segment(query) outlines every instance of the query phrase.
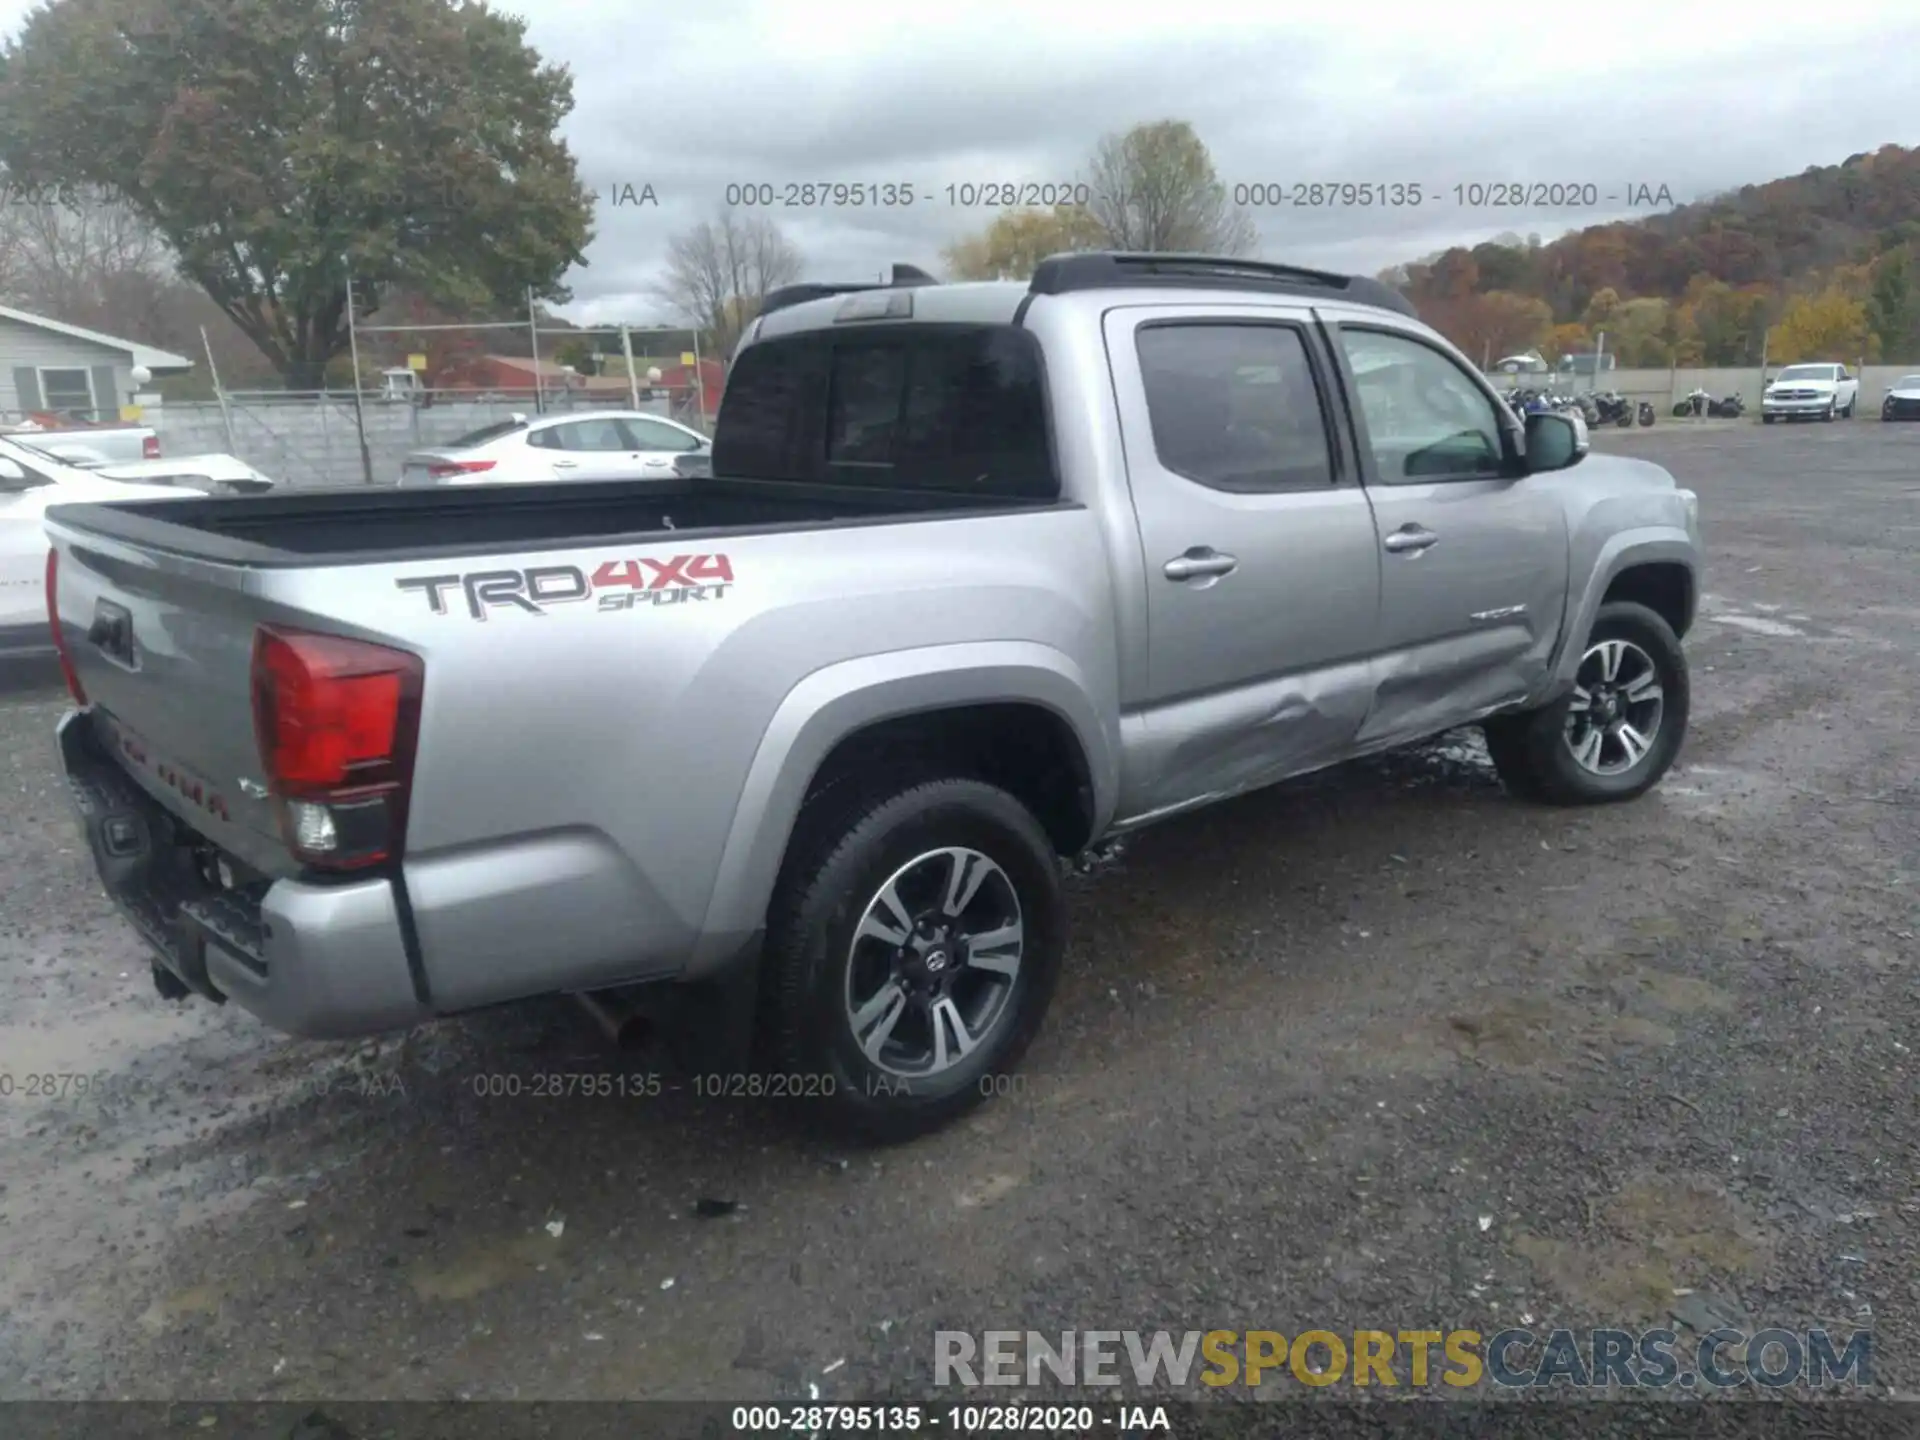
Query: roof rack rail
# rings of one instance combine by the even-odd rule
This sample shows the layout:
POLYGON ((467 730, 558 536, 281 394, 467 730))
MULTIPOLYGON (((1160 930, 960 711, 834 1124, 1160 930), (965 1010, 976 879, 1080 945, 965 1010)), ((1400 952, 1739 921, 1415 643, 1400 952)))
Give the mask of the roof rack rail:
POLYGON ((891 278, 886 281, 843 283, 805 282, 782 287, 769 293, 759 308, 763 315, 818 299, 879 289, 904 288, 939 284, 937 279, 918 267, 907 264, 894 264, 891 268, 891 278))
POLYGON ((1028 287, 1033 294, 1059 294, 1098 289, 1140 286, 1231 288, 1327 298, 1329 292, 1348 300, 1389 309, 1418 319, 1414 304, 1394 288, 1378 280, 1259 260, 1199 254, 1101 251, 1054 254, 1038 263, 1028 287))

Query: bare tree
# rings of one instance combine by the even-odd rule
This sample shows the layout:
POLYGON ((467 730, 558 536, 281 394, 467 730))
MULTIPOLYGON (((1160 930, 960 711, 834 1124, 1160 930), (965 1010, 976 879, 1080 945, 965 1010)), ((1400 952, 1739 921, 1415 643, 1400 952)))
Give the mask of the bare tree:
POLYGON ((800 278, 802 256, 774 221, 762 215, 743 216, 727 208, 711 220, 700 223, 669 241, 667 273, 655 290, 680 318, 706 332, 715 354, 726 360, 770 292, 800 278))
POLYGON ((1218 178, 1207 149, 1187 121, 1166 120, 1136 126, 1123 134, 1106 135, 1097 147, 1090 165, 1091 211, 1110 245, 1120 249, 1155 252, 1186 252, 1244 256, 1256 249, 1257 232, 1246 208, 1232 205, 1227 188, 1218 178))
POLYGON ((0 282, 22 307, 74 324, 147 338, 165 328, 164 298, 175 283, 167 251, 157 232, 128 206, 96 195, 54 196, 41 203, 9 205, 0 215, 0 282))
POLYGON ((125 204, 91 191, 50 195, 45 202, 0 205, 0 302, 60 321, 126 337, 189 356, 199 356, 203 325, 227 383, 267 383, 276 372, 238 327, 203 291, 178 277, 170 251, 151 225, 125 204))

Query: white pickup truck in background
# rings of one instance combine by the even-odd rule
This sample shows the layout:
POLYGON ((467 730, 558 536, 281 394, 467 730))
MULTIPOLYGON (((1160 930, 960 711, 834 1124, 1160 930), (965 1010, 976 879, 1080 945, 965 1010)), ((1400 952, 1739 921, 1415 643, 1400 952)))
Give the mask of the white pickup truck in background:
POLYGON ((1762 401, 1762 420, 1769 425, 1777 419, 1815 418, 1829 422, 1837 417, 1852 419, 1857 407, 1860 380, 1845 365, 1836 363, 1794 364, 1785 368, 1764 387, 1762 401))
MULTIPOLYGON (((11 436, 0 435, 0 660, 46 655, 52 653, 45 580, 49 542, 43 525, 49 505, 192 496, 222 492, 185 474, 165 478, 117 475, 71 465, 11 436)), ((138 463, 106 468, 114 471, 139 469, 138 463)))
POLYGON ((0 434, 73 465, 89 469, 104 465, 161 459, 159 436, 151 427, 130 424, 100 425, 75 424, 68 426, 30 420, 24 423, 0 427, 0 434))

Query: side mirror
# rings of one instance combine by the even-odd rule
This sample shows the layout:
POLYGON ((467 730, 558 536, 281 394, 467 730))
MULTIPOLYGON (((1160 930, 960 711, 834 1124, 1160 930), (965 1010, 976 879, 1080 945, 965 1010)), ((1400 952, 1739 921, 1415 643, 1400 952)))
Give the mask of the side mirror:
POLYGON ((1525 421, 1527 474, 1564 470, 1584 459, 1590 449, 1590 437, 1584 419, 1577 415, 1555 412, 1535 412, 1527 415, 1525 421))

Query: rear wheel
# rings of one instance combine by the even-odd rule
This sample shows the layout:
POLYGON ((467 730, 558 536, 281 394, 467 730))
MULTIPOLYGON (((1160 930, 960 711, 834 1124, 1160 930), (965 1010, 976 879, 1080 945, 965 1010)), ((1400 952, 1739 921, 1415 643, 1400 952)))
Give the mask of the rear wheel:
POLYGON ((1683 651, 1670 626, 1655 611, 1628 601, 1603 605, 1592 628, 1570 692, 1554 703, 1527 714, 1496 718, 1484 726, 1490 756, 1511 794, 1563 806, 1631 800, 1649 789, 1669 770, 1684 740, 1690 709, 1689 675, 1683 651))
POLYGON ((993 1093, 1030 1044, 1050 1003, 1065 946, 1066 914, 1058 861, 1043 828, 1013 795, 978 781, 950 778, 899 787, 841 806, 837 817, 798 834, 769 919, 766 1035, 776 1068, 789 1077, 788 1092, 807 1099, 814 1119, 835 1132, 882 1142, 905 1140, 947 1124, 993 1093))
POLYGON ((1776 415, 1769 413, 1763 413, 1762 418, 1763 424, 1770 425, 1774 424, 1776 419, 1776 415))

